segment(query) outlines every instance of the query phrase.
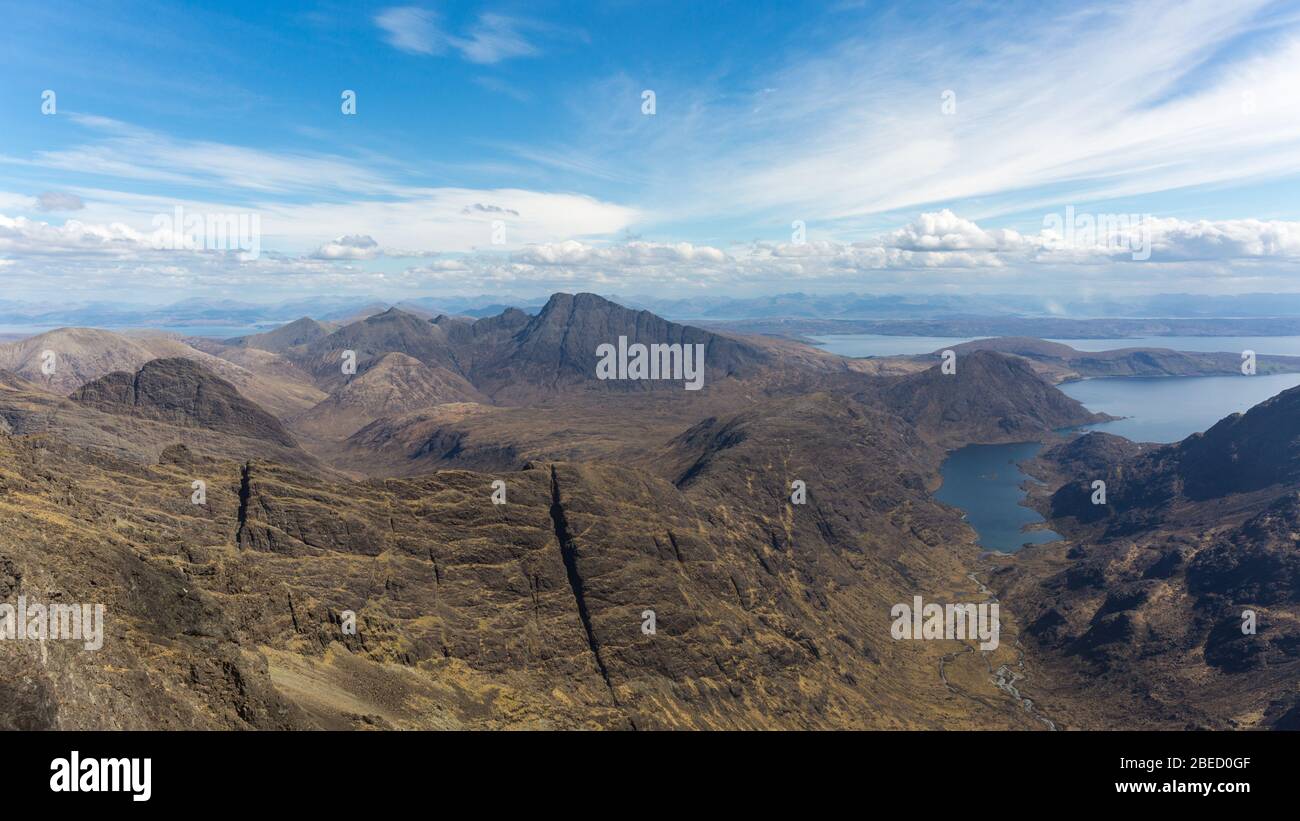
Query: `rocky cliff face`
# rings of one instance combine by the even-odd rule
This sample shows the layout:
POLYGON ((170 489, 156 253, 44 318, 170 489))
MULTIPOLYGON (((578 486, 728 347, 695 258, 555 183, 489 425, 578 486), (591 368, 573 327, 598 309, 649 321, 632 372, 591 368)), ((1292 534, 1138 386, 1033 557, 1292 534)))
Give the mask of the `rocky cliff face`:
POLYGON ((541 389, 553 390, 598 387, 610 390, 650 390, 668 387, 681 391, 681 383, 646 381, 597 381, 597 349, 604 344, 616 345, 621 335, 631 344, 703 345, 705 350, 706 385, 725 378, 753 375, 771 358, 763 351, 738 340, 665 320, 649 312, 625 308, 595 295, 587 294, 555 294, 541 311, 520 329, 496 355, 486 359, 475 369, 472 378, 486 393, 506 400, 527 395, 541 389))
POLYGON ((152 360, 136 373, 116 372, 86 384, 71 394, 71 401, 108 413, 136 415, 159 420, 192 424, 200 427, 255 439, 264 439, 285 447, 295 447, 296 443, 278 420, 239 394, 234 386, 186 358, 152 360))
POLYGON ((358 373, 387 353, 400 353, 463 378, 482 393, 503 404, 525 404, 540 397, 553 397, 581 389, 645 391, 664 387, 666 383, 645 381, 601 381, 596 378, 597 350, 602 344, 617 344, 620 335, 631 344, 697 344, 705 346, 706 381, 753 375, 772 358, 762 348, 731 338, 664 320, 648 312, 628 309, 592 294, 555 294, 535 318, 511 308, 497 316, 474 321, 441 316, 430 321, 393 309, 347 326, 313 342, 295 356, 316 377, 320 385, 331 391, 346 381, 340 367, 342 351, 356 351, 358 373))
POLYGON ((387 353, 401 353, 432 367, 437 367, 460 373, 446 329, 413 315, 393 308, 341 328, 307 346, 296 359, 326 390, 332 390, 346 383, 347 379, 342 367, 344 351, 354 351, 356 358, 356 373, 361 372, 387 353))

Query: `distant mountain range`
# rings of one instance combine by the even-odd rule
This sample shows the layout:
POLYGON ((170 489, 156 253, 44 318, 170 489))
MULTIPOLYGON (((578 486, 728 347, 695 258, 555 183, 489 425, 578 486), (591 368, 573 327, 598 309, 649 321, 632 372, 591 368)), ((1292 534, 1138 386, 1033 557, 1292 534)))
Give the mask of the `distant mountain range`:
POLYGON ((101 302, 81 304, 26 303, 0 300, 0 325, 31 326, 83 326, 105 328, 192 328, 195 335, 203 335, 205 328, 255 325, 276 326, 302 316, 310 316, 322 322, 351 321, 398 306, 413 313, 431 316, 438 314, 473 316, 494 315, 512 304, 536 309, 546 301, 524 299, 501 301, 501 297, 453 297, 438 300, 425 298, 389 303, 367 298, 323 297, 266 304, 258 304, 227 300, 190 299, 166 305, 149 305, 101 302))
MULTIPOLYGON (((1087 336, 1134 335, 1145 333, 1224 334, 1248 333, 1242 321, 1271 320, 1267 327, 1255 326, 1257 333, 1296 333, 1300 325, 1300 294, 1251 294, 1238 296, 1162 295, 1138 298, 1056 302, 1022 295, 964 296, 916 296, 788 293, 761 297, 700 296, 691 299, 608 295, 612 301, 673 319, 711 322, 789 320, 814 323, 787 327, 785 333, 875 332, 908 334, 947 333, 1053 336, 1030 325, 995 324, 1015 319, 1046 323, 1080 319, 1094 321, 1087 336), (1168 328, 1126 325, 1133 319, 1169 320, 1168 328), (851 325, 844 322, 891 322, 901 320, 929 325, 851 325), (964 331, 938 331, 939 327, 968 329, 964 331)), ((394 307, 426 318, 441 314, 477 318, 497 315, 509 307, 536 314, 547 298, 506 295, 414 297, 393 302, 363 297, 319 297, 268 304, 257 304, 228 300, 190 299, 162 306, 99 302, 82 304, 26 303, 0 300, 0 325, 35 327, 84 326, 107 328, 184 328, 201 336, 206 328, 277 325, 306 315, 323 322, 350 322, 394 307)))

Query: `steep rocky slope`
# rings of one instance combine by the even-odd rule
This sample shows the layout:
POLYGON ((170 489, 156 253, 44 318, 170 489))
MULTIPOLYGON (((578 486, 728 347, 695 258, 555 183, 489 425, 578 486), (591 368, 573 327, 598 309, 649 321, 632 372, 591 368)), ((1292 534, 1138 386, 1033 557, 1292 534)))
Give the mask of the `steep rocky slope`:
POLYGON ((1300 390, 1293 389, 1171 446, 1142 446, 1094 433, 1044 453, 1036 474, 1062 487, 1038 502, 1055 529, 1070 538, 1068 548, 1030 548, 1007 573, 1003 588, 1025 604, 1034 652, 1055 671, 1059 688, 1053 698, 1077 709, 1083 726, 1110 726, 1121 721, 1144 727, 1281 727, 1300 703, 1293 686, 1300 673, 1300 497, 1297 493, 1297 447, 1300 442, 1300 390), (1096 700, 1097 690, 1111 688, 1113 699, 1096 700), (1105 482, 1105 498, 1096 495, 1095 481, 1105 482))
MULTIPOLYGON (((590 294, 555 294, 535 317, 513 308, 480 320, 441 315, 429 320, 392 308, 344 327, 305 346, 283 348, 297 370, 310 374, 316 388, 329 393, 316 407, 288 418, 291 428, 312 452, 349 472, 359 463, 370 473, 408 475, 443 464, 464 467, 518 466, 520 456, 562 459, 581 453, 609 454, 618 449, 598 444, 623 437, 599 432, 600 427, 624 425, 615 415, 648 413, 660 442, 698 418, 760 397, 809 393, 826 376, 853 373, 843 360, 799 345, 775 340, 738 340, 671 323, 644 311, 633 311, 590 294), (684 380, 600 380, 597 374, 597 351, 603 345, 617 345, 621 336, 628 344, 701 345, 705 352, 704 388, 670 408, 668 395, 684 393, 684 380), (470 402, 494 406, 506 412, 473 415, 474 432, 462 424, 472 416, 440 405, 470 402), (355 353, 356 373, 345 373, 342 366, 346 351, 355 353), (548 418, 554 427, 547 431, 539 422, 548 418), (442 427, 438 420, 450 418, 453 427, 442 427), (602 408, 612 400, 617 409, 602 408)), ((213 352, 240 364, 253 348, 226 346, 213 352)), ((287 326, 277 338, 297 337, 300 332, 287 326)))
POLYGON ((448 403, 489 401, 464 378, 443 368, 428 366, 414 358, 401 353, 388 353, 370 362, 364 371, 347 381, 316 406, 290 421, 294 429, 321 439, 343 439, 374 420, 448 403))
MULTIPOLYGON (((502 403, 526 403, 542 396, 554 396, 577 389, 640 391, 662 388, 670 382, 596 379, 597 349, 624 336, 629 344, 698 344, 706 347, 707 381, 752 375, 773 359, 763 347, 667 321, 646 311, 633 311, 592 294, 555 294, 534 318, 512 308, 497 316, 473 321, 443 316, 428 321, 394 308, 351 324, 309 344, 296 358, 323 386, 332 390, 344 381, 340 365, 343 350, 356 352, 358 373, 385 353, 403 353, 431 367, 438 367, 461 376, 485 394, 502 403)), ((682 390, 680 380, 672 387, 682 390)))
POLYGON ((173 447, 153 466, 33 438, 0 437, 0 561, 12 592, 107 604, 109 633, 99 655, 56 646, 4 643, 0 677, 16 696, 0 704, 0 725, 30 727, 817 727, 1034 726, 987 678, 974 655, 950 665, 947 685, 936 671, 956 642, 894 642, 888 608, 917 594, 940 600, 978 597, 967 571, 975 552, 957 515, 925 497, 922 478, 897 463, 931 451, 890 417, 832 397, 806 397, 716 421, 670 445, 659 461, 666 476, 632 465, 537 463, 500 475, 451 470, 418 478, 348 483, 264 461, 232 462, 173 447), (208 481, 207 505, 189 504, 191 479, 208 481), (790 504, 789 481, 808 481, 808 503, 790 504), (853 480, 865 470, 881 478, 865 495, 853 480), (507 504, 492 504, 493 480, 506 484, 507 504), (357 635, 343 632, 344 610, 357 613, 357 635), (646 611, 654 611, 656 630, 645 632, 646 611), (743 431, 743 437, 712 435, 714 430, 743 431))
POLYGON ((536 318, 512 311, 480 321, 388 311, 280 352, 223 345, 260 366, 311 374, 333 394, 318 407, 332 437, 378 413, 318 465, 232 382, 181 359, 101 376, 63 400, 18 377, 0 378, 0 598, 105 602, 110 626, 103 651, 88 654, 63 643, 0 642, 0 727, 644 728, 1047 727, 1154 726, 1274 726, 1296 708, 1285 696, 1296 677, 1294 537, 1300 513, 1291 485, 1293 399, 1233 421, 1206 443, 1163 454, 1095 433, 1049 451, 1055 481, 1114 469, 1112 521, 1058 518, 1067 545, 1030 548, 1014 559, 981 557, 959 512, 929 497, 946 449, 975 441, 1021 441, 1097 419, 1046 382, 1026 359, 986 350, 960 353, 956 371, 879 376, 781 343, 713 335, 582 295, 557 295, 536 318), (645 341, 700 341, 712 355, 706 391, 612 388, 594 380, 595 344, 611 333, 645 341), (1001 597, 1002 646, 986 654, 965 641, 895 642, 890 611, 897 602, 984 602, 984 579, 1001 597), (1262 631, 1249 640, 1232 631, 1246 606, 1260 612, 1262 631), (1039 705, 1031 712, 1004 687, 1010 672, 1039 705), (358 351, 358 374, 340 373, 341 349, 358 351), (1272 458, 1275 468, 1257 474, 1237 462, 1272 458), (206 504, 191 504, 192 482, 207 482, 206 504), (494 483, 504 482, 506 504, 493 503, 494 483))
POLYGON ((1198 503, 1292 487, 1300 483, 1300 388, 1292 388, 1250 409, 1247 413, 1230 415, 1202 433, 1195 433, 1177 444, 1144 450, 1138 457, 1113 464, 1106 471, 1065 484, 1052 498, 1051 507, 1054 517, 1072 517, 1082 522, 1104 522, 1113 533, 1178 517, 1198 503), (1091 504, 1091 481, 1104 480, 1107 485, 1107 505, 1091 504))
POLYGON ((427 365, 459 373, 446 330, 426 320, 394 308, 345 326, 310 344, 297 357, 297 361, 316 378, 320 386, 331 391, 344 384, 348 379, 342 368, 344 352, 352 350, 355 354, 356 373, 360 372, 387 353, 402 353, 427 365))
POLYGON ((256 438, 199 426, 183 415, 162 419, 126 412, 120 407, 108 412, 46 392, 17 380, 0 380, 0 431, 42 443, 68 445, 84 448, 88 459, 103 454, 141 464, 154 464, 169 445, 181 443, 196 453, 211 457, 231 459, 268 458, 287 464, 327 472, 327 468, 296 446, 287 446, 266 438, 256 438))
POLYGON ((596 380, 598 347, 604 344, 616 345, 620 336, 630 344, 702 345, 705 349, 706 385, 727 378, 753 375, 771 359, 763 350, 738 340, 665 320, 649 312, 629 309, 592 294, 573 294, 555 294, 541 311, 524 326, 496 354, 475 365, 470 378, 484 392, 502 401, 526 398, 540 391, 582 388, 641 391, 659 389, 683 390, 681 381, 596 380))
POLYGON ((296 447, 295 441, 277 419, 241 395, 234 386, 188 359, 153 359, 135 373, 115 372, 82 386, 69 396, 72 401, 107 413, 131 415, 173 423, 190 424, 207 429, 255 439, 264 439, 284 447, 296 447))

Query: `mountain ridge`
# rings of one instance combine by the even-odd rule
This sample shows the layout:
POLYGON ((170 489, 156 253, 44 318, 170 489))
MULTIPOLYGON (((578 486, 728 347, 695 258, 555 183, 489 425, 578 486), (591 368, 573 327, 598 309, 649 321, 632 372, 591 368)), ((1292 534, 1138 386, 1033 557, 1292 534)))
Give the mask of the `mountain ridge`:
POLYGON ((170 422, 182 421, 213 430, 269 441, 288 448, 298 447, 296 441, 274 416, 241 395, 233 385, 187 358, 153 359, 135 373, 117 371, 83 385, 69 396, 72 401, 108 413, 140 416, 170 422))

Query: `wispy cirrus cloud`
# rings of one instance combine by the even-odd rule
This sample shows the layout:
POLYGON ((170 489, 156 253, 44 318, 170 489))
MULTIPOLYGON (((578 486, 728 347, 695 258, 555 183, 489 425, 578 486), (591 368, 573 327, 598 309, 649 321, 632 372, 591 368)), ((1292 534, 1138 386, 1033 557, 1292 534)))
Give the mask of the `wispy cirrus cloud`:
POLYGON ((440 26, 439 18, 433 11, 413 6, 387 8, 378 13, 374 19, 375 24, 382 30, 388 43, 399 50, 412 54, 433 55, 444 53, 448 46, 448 41, 440 26))
POLYGON ((374 22, 390 45, 406 53, 429 56, 441 55, 453 50, 470 63, 489 65, 511 59, 539 56, 542 52, 537 39, 587 40, 585 33, 576 29, 493 12, 484 12, 459 35, 448 31, 441 16, 431 10, 416 5, 385 8, 375 16, 374 22))
MULTIPOLYGON (((810 282, 866 287, 977 288, 992 282, 1050 291, 1067 278, 1122 289, 1184 287, 1297 289, 1296 205, 1278 192, 1300 171, 1300 15, 1268 0, 1076 4, 1046 0, 1040 12, 1014 0, 972 13, 921 5, 901 16, 865 3, 850 26, 834 11, 809 14, 759 43, 744 42, 749 29, 723 20, 708 34, 660 32, 663 54, 710 35, 709 72, 698 61, 655 65, 626 39, 600 56, 607 75, 555 61, 538 72, 508 72, 510 60, 540 57, 586 37, 580 30, 496 11, 466 15, 414 5, 388 6, 374 15, 370 35, 405 54, 467 62, 386 59, 348 69, 368 102, 357 117, 343 117, 329 83, 304 94, 282 130, 266 127, 277 111, 243 132, 202 121, 153 120, 105 103, 113 118, 64 109, 3 149, 0 248, 7 280, 25 276, 118 283, 266 283, 472 288, 477 281, 553 284, 660 283, 681 288, 810 282), (146 247, 153 218, 178 206, 195 213, 239 211, 260 216, 266 255, 248 261, 146 247), (1070 203, 1093 210, 1112 208, 1162 214, 1148 221, 1151 259, 1138 261, 1102 241, 1069 241, 1042 227, 1043 216, 1070 203), (454 115, 436 106, 381 104, 380 78, 366 71, 399 73, 417 94, 453 78, 464 85, 454 115), (649 86, 659 94, 656 116, 642 114, 640 94, 649 86), (780 242, 796 221, 807 224, 807 242, 780 242), (480 89, 538 104, 515 106, 480 89)), ((609 11, 597 45, 614 42, 628 19, 609 11)), ((260 53, 246 56, 252 72, 266 67, 260 53)))
POLYGON ((490 64, 513 58, 535 56, 540 53, 538 47, 526 39, 524 30, 532 27, 525 21, 518 20, 501 14, 486 13, 469 30, 465 38, 453 38, 453 44, 468 61, 476 63, 490 64))
POLYGON ((1300 74, 1300 30, 1293 15, 1267 15, 1277 2, 1246 0, 1233 4, 1164 1, 1056 8, 1049 14, 1024 16, 1013 3, 978 14, 952 14, 921 8, 904 23, 885 15, 870 33, 850 33, 823 50, 794 49, 775 70, 754 78, 741 93, 718 78, 680 78, 660 86, 656 117, 645 117, 631 104, 643 86, 630 78, 607 79, 588 87, 574 139, 550 146, 521 146, 519 155, 598 180, 634 167, 643 179, 664 181, 643 186, 643 206, 675 217, 674 228, 707 220, 788 225, 793 218, 817 223, 824 232, 847 234, 899 212, 948 206, 984 217, 1021 215, 1063 204, 1155 195, 1201 187, 1239 187, 1300 175, 1300 88, 1290 79, 1300 74))
POLYGON ((0 164, 73 173, 79 176, 111 178, 123 182, 177 185, 226 191, 237 195, 253 192, 267 194, 315 194, 343 190, 358 194, 391 194, 400 187, 391 178, 401 170, 398 164, 373 155, 357 158, 304 150, 272 150, 206 140, 184 139, 103 116, 69 112, 68 119, 81 129, 82 139, 69 147, 37 151, 27 158, 0 154, 0 164))
MULTIPOLYGON (((268 243, 284 253, 328 252, 329 238, 368 235, 385 247, 404 249, 412 256, 444 251, 463 252, 502 241, 509 247, 579 237, 599 236, 621 232, 643 216, 636 208, 577 193, 539 191, 520 188, 478 188, 414 185, 410 168, 399 162, 367 152, 351 156, 319 152, 274 150, 175 137, 105 117, 73 113, 66 116, 86 134, 80 143, 55 150, 42 150, 24 158, 0 155, 0 164, 16 165, 33 172, 62 172, 99 183, 70 186, 55 199, 19 195, 0 196, 0 214, 21 218, 39 218, 56 199, 64 205, 79 203, 79 225, 123 226, 143 236, 151 232, 154 219, 179 207, 193 214, 237 212, 258 215, 268 243), (164 185, 177 193, 139 193, 137 189, 164 185)), ((331 258, 360 258, 361 251, 339 247, 331 258)))

